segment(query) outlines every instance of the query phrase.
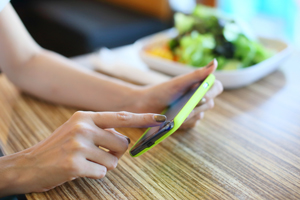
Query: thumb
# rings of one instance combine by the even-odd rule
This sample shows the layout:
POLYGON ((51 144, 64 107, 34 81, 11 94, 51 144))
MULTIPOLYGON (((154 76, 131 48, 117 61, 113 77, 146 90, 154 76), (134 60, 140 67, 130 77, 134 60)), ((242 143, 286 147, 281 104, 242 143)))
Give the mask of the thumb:
POLYGON ((127 112, 89 112, 89 114, 94 123, 99 127, 103 129, 109 128, 128 127, 138 127, 136 128, 158 126, 165 122, 167 118, 163 115, 149 113, 143 114, 138 114, 127 112))
POLYGON ((213 59, 207 66, 194 71, 184 75, 178 76, 167 82, 165 84, 166 87, 175 88, 177 89, 175 90, 177 91, 171 90, 177 93, 185 92, 185 91, 196 83, 200 83, 199 82, 204 80, 209 74, 213 73, 216 69, 218 64, 216 59, 213 59))

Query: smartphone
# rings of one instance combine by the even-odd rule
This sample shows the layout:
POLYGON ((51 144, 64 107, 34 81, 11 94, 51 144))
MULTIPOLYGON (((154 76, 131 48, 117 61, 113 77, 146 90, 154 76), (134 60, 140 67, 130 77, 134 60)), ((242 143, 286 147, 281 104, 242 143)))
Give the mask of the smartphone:
POLYGON ((206 79, 197 85, 189 89, 185 94, 180 97, 164 110, 161 114, 166 115, 167 119, 162 125, 155 127, 148 128, 145 132, 140 138, 133 146, 130 150, 130 154, 133 158, 139 156, 143 154, 168 137, 178 129, 203 97, 213 84, 216 77, 211 73, 206 79))

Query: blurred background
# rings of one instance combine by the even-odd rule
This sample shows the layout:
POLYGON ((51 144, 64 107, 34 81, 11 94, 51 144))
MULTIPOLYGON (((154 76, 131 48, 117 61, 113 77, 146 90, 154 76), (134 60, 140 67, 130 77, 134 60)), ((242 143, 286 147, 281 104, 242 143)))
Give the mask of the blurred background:
POLYGON ((150 0, 146 1, 134 0, 11 0, 11 2, 20 16, 29 31, 37 42, 43 47, 57 52, 67 56, 74 56, 91 52, 96 50, 104 46, 110 48, 121 46, 132 43, 143 37, 169 28, 173 26, 173 13, 178 12, 189 13, 195 6, 198 3, 218 8, 224 12, 233 16, 244 20, 249 23, 251 28, 256 35, 282 39, 294 44, 297 48, 300 44, 300 0, 221 0, 150 0))

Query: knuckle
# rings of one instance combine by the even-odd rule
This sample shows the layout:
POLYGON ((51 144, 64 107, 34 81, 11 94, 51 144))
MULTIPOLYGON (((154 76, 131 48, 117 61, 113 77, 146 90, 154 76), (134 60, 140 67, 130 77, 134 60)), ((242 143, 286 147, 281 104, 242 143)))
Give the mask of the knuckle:
POLYGON ((201 113, 200 113, 196 116, 195 120, 196 118, 196 121, 201 119, 201 113))
POLYGON ((79 122, 77 123, 73 126, 73 130, 75 133, 79 133, 85 129, 85 124, 83 122, 79 122))
POLYGON ((132 117, 132 113, 124 111, 120 111, 122 112, 118 112, 116 113, 116 117, 118 120, 125 121, 130 120, 132 117))
POLYGON ((224 89, 222 83, 218 80, 215 81, 215 82, 217 89, 219 93, 219 94, 223 92, 224 89))
POLYGON ((210 100, 207 105, 208 105, 208 108, 211 109, 214 107, 214 101, 212 100, 210 100))
POLYGON ((121 140, 119 148, 121 152, 125 152, 128 148, 128 140, 124 137, 122 137, 121 140))
POLYGON ((112 170, 116 168, 118 163, 118 158, 114 156, 113 156, 112 160, 107 168, 107 170, 112 170))
POLYGON ((98 170, 96 176, 97 179, 101 179, 105 177, 107 171, 106 167, 102 167, 101 170, 98 170))
POLYGON ((63 169, 72 176, 75 176, 73 175, 78 176, 76 175, 80 174, 80 168, 76 161, 76 158, 74 157, 70 157, 66 159, 63 166, 63 169))
POLYGON ((107 113, 103 112, 94 112, 95 116, 100 119, 104 119, 105 118, 105 114, 107 113))
POLYGON ((83 143, 79 141, 78 142, 75 138, 72 142, 72 150, 75 152, 79 152, 83 151, 87 149, 87 146, 83 143))
POLYGON ((73 135, 84 135, 82 136, 86 137, 91 133, 95 132, 93 127, 87 123, 83 122, 77 122, 73 127, 71 132, 72 132, 73 135))
POLYGON ((202 120, 204 117, 204 112, 201 112, 199 115, 199 120, 202 120))
POLYGON ((61 146, 61 149, 68 154, 68 155, 73 156, 78 152, 80 152, 84 151, 88 149, 88 146, 75 137, 72 137, 68 139, 66 143, 61 146))
POLYGON ((82 111, 76 111, 73 115, 72 117, 77 119, 82 117, 85 116, 86 112, 82 111))

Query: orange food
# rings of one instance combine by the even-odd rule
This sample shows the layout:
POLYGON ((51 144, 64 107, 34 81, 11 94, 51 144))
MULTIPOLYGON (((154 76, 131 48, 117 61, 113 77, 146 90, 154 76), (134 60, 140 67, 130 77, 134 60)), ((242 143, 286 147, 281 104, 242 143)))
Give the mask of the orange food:
POLYGON ((167 45, 157 45, 150 47, 147 49, 146 48, 146 52, 152 55, 166 59, 170 60, 174 60, 174 56, 172 52, 167 45))

